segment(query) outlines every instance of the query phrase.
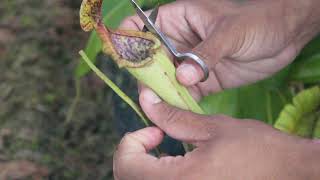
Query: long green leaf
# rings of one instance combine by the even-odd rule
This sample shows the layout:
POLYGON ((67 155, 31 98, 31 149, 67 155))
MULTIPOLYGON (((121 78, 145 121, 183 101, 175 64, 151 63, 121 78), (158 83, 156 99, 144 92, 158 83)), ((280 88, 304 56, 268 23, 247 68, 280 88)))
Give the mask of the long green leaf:
POLYGON ((226 91, 206 97, 202 100, 200 104, 207 114, 226 114, 234 117, 241 118, 247 118, 256 119, 273 124, 276 118, 281 110, 288 101, 291 98, 289 94, 289 90, 285 83, 288 72, 288 69, 286 69, 281 72, 268 79, 255 84, 240 88, 226 91))
POLYGON ((248 118, 260 120, 268 123, 272 125, 274 121, 278 114, 285 104, 287 95, 282 94, 286 91, 286 88, 267 87, 260 83, 241 88, 239 92, 239 103, 240 101, 239 110, 239 118, 248 118), (270 90, 273 89, 275 90, 270 90))

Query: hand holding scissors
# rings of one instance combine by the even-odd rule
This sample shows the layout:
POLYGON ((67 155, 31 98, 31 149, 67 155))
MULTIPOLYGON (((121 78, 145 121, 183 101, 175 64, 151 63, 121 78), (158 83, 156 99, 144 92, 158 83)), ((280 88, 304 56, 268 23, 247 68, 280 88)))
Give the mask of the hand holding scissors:
POLYGON ((201 58, 195 54, 191 52, 183 53, 178 52, 176 48, 170 41, 163 32, 162 32, 155 26, 155 22, 158 14, 158 7, 154 9, 151 13, 150 17, 146 16, 146 15, 141 8, 135 1, 136 0, 130 0, 133 5, 138 15, 145 25, 143 29, 143 31, 147 31, 147 30, 156 35, 163 43, 168 49, 178 60, 182 61, 188 58, 192 60, 200 66, 204 74, 204 79, 203 77, 202 82, 206 81, 208 79, 209 75, 209 70, 207 66, 201 58))

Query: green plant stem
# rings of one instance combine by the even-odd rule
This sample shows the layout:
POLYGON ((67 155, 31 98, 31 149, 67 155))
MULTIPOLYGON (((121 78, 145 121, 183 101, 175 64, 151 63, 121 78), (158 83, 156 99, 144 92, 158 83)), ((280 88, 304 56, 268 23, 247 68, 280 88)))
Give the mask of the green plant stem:
POLYGON ((81 96, 81 80, 79 78, 75 78, 75 87, 76 93, 75 98, 74 98, 72 103, 67 113, 65 123, 67 123, 67 124, 71 122, 76 108, 81 96))

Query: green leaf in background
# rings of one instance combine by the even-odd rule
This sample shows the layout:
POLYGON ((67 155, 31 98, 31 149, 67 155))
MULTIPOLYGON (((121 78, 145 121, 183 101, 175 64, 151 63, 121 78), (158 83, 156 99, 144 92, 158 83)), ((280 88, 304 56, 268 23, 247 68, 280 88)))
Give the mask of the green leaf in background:
POLYGON ((293 64, 292 67, 290 74, 290 80, 294 81, 298 81, 306 83, 315 83, 320 82, 320 35, 319 35, 315 38, 309 43, 305 47, 300 54, 296 59, 293 64))
POLYGON ((286 100, 286 96, 282 94, 283 89, 270 90, 261 84, 259 83, 257 84, 241 88, 239 95, 239 102, 241 103, 239 107, 240 112, 239 114, 239 118, 248 118, 260 120, 268 123, 273 125, 274 120, 277 116, 280 111, 285 104, 286 100))
POLYGON ((265 80, 259 82, 255 84, 240 88, 240 93, 239 102, 241 102, 239 118, 248 118, 260 120, 272 125, 274 122, 280 111, 288 101, 290 97, 289 90, 287 86, 287 78, 289 71, 289 67, 288 67, 271 77, 265 80))
POLYGON ((220 93, 206 97, 202 100, 200 104, 207 114, 224 114, 239 118, 246 118, 257 119, 268 123, 273 124, 276 118, 281 110, 291 97, 286 82, 287 75, 289 71, 288 68, 268 79, 255 84, 240 88, 231 90, 224 91, 220 93))
MULTIPOLYGON (((134 14, 134 10, 129 0, 106 0, 103 2, 104 24, 110 28, 117 28, 123 19, 128 16, 134 14)), ((96 61, 96 57, 101 50, 101 44, 100 40, 97 36, 96 32, 92 32, 89 39, 87 44, 85 50, 84 50, 88 57, 94 62, 96 61)), ((157 5, 160 5, 165 3, 172 2, 172 0, 140 0, 139 3, 145 9, 151 8, 157 5)), ((90 70, 90 69, 86 63, 82 61, 80 61, 79 65, 76 67, 75 74, 76 77, 79 78, 87 74, 90 70)))
POLYGON ((302 51, 296 59, 295 62, 297 62, 304 61, 304 60, 309 58, 315 55, 320 53, 320 35, 319 35, 316 37, 304 47, 302 51))
POLYGON ((137 2, 141 2, 141 4, 144 10, 145 9, 150 9, 156 6, 158 6, 169 3, 174 1, 176 0, 146 0, 142 1, 140 0, 140 1, 138 0, 137 2))
MULTIPOLYGON (((315 83, 320 82, 320 51, 319 54, 312 56, 309 58, 302 61, 300 61, 294 65, 290 74, 290 79, 294 81, 301 81, 305 83, 315 83)), ((320 45, 319 48, 320 50, 320 45)))
POLYGON ((239 111, 238 104, 239 106, 238 97, 239 97, 238 93, 239 89, 232 89, 234 90, 229 90, 213 95, 208 96, 204 98, 203 99, 200 103, 200 105, 207 115, 208 114, 223 114, 235 117, 239 116, 238 115, 239 111))
POLYGON ((216 94, 206 97, 202 100, 200 104, 201 106, 207 114, 224 114, 235 117, 240 118, 248 118, 260 120, 268 123, 273 124, 280 111, 286 103, 289 95, 288 89, 279 89, 271 90, 258 83, 254 85, 249 86, 238 89, 229 90, 216 94))

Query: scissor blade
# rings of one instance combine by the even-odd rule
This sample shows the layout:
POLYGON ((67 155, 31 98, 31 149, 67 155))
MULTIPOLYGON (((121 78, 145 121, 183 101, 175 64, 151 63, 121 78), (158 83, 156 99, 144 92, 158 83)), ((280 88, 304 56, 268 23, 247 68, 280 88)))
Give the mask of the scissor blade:
POLYGON ((131 0, 131 1, 133 5, 136 10, 137 13, 140 18, 144 23, 147 29, 151 32, 158 36, 165 45, 171 52, 172 53, 176 56, 178 55, 178 53, 174 46, 171 43, 161 31, 155 27, 154 23, 149 19, 140 7, 135 1, 136 0, 131 0))
MULTIPOLYGON (((158 5, 156 8, 152 10, 151 15, 150 13, 149 18, 152 22, 154 25, 156 22, 159 10, 159 9, 158 5)), ((149 31, 147 30, 149 29, 145 26, 144 26, 142 31, 145 32, 149 31)))
POLYGON ((141 8, 136 2, 135 0, 131 0, 132 3, 137 13, 140 18, 144 23, 147 29, 151 32, 157 34, 157 33, 154 28, 154 26, 151 20, 151 19, 148 18, 141 8))

